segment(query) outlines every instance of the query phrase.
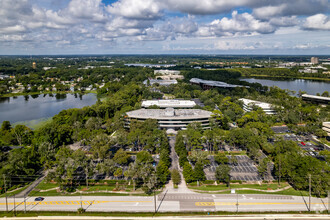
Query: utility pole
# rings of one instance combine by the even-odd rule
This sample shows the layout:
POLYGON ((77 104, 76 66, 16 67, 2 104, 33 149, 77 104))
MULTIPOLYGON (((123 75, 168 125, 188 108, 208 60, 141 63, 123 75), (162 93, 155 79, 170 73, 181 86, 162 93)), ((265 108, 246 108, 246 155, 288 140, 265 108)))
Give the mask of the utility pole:
POLYGON ((238 213, 238 205, 239 207, 238 198, 238 192, 237 194, 237 203, 236 204, 237 208, 236 212, 238 213))
POLYGON ((16 206, 15 197, 15 193, 14 195, 14 216, 16 216, 16 206))
POLYGON ((328 190, 328 213, 329 215, 330 205, 330 190, 328 190))
POLYGON ((81 210, 83 208, 82 205, 82 193, 80 191, 80 198, 81 210))
POLYGON ((154 194, 154 207, 155 211, 154 211, 156 215, 157 210, 156 209, 156 202, 155 189, 153 190, 154 194))
POLYGON ((5 174, 3 174, 4 185, 5 193, 6 207, 6 211, 8 214, 8 207, 7 194, 6 179, 5 174))
POLYGON ((26 213, 26 195, 24 193, 24 213, 26 213))
POLYGON ((311 211, 311 174, 309 174, 309 211, 311 211))

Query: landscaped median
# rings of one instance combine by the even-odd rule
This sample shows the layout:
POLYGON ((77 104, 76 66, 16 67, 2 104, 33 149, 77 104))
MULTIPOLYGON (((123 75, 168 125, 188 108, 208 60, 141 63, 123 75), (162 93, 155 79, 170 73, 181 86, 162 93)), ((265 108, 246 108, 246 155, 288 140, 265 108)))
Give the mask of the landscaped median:
POLYGON ((188 188, 196 192, 202 193, 223 194, 231 194, 231 189, 235 189, 235 193, 242 194, 270 194, 291 195, 299 195, 297 196, 303 195, 307 197, 308 193, 304 191, 298 191, 292 188, 288 183, 284 182, 280 183, 281 184, 273 183, 250 184, 233 183, 228 187, 224 184, 219 183, 215 184, 215 181, 207 181, 203 182, 199 182, 197 187, 197 182, 192 182, 194 183, 187 184, 188 188))
MULTIPOLYGON (((133 192, 133 187, 130 183, 125 180, 109 180, 91 181, 88 187, 84 185, 82 186, 76 186, 74 190, 61 190, 59 184, 55 182, 49 182, 44 180, 32 191, 30 192, 29 196, 33 197, 40 196, 76 196, 82 194, 85 196, 98 196, 102 195, 107 196, 151 196, 147 194, 140 188, 134 191, 133 192)), ((162 192, 160 191, 156 191, 156 195, 162 192)))

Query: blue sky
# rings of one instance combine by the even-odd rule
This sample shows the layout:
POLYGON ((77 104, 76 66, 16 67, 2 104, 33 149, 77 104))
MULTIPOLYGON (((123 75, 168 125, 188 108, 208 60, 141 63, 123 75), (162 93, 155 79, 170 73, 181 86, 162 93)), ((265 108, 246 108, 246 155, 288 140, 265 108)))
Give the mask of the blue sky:
POLYGON ((0 0, 0 54, 4 55, 73 54, 285 54, 309 54, 330 55, 330 0, 201 0, 37 0, 0 0))

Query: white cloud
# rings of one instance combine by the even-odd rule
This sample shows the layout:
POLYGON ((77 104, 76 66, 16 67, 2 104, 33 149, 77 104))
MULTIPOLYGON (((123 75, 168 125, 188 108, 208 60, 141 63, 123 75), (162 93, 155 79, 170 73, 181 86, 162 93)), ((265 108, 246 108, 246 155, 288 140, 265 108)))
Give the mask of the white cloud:
POLYGON ((140 19, 153 19, 157 18, 161 16, 161 11, 162 9, 160 4, 154 0, 121 0, 110 5, 106 8, 109 13, 119 16, 122 16, 127 18, 140 19))
POLYGON ((312 16, 311 16, 307 18, 305 24, 302 26, 306 29, 319 30, 330 30, 330 17, 327 16, 323 14, 317 14, 312 16))
POLYGON ((253 32, 265 34, 273 33, 276 30, 274 26, 267 22, 263 22, 256 19, 250 14, 246 13, 240 14, 236 11, 235 10, 232 14, 232 18, 230 19, 226 17, 222 18, 221 20, 217 19, 210 23, 210 27, 211 29, 215 34, 220 36, 225 35, 239 33, 253 33, 253 32))
POLYGON ((69 4, 67 9, 70 14, 75 17, 83 19, 90 19, 95 22, 103 22, 107 19, 104 13, 103 8, 102 0, 72 0, 69 4))

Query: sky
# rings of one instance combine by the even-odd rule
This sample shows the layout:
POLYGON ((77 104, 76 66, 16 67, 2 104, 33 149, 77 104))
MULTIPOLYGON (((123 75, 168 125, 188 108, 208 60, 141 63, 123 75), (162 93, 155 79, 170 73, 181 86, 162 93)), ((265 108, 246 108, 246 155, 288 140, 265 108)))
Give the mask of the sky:
POLYGON ((0 55, 7 55, 108 54, 256 54, 301 55, 330 55, 330 0, 0 0, 0 55))

